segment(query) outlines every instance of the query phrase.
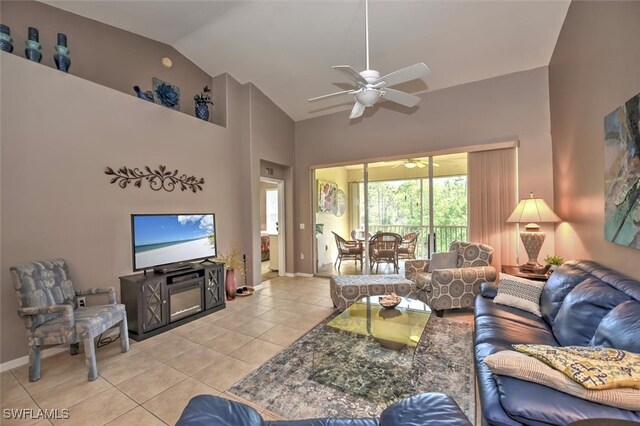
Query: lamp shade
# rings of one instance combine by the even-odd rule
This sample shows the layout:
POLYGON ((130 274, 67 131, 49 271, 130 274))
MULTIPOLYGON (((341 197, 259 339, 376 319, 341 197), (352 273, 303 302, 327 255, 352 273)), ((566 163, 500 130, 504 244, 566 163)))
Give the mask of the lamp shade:
POLYGON ((530 198, 521 200, 513 212, 507 220, 507 223, 526 223, 530 224, 543 223, 553 223, 560 222, 561 220, 542 198, 533 198, 533 193, 531 193, 530 198))

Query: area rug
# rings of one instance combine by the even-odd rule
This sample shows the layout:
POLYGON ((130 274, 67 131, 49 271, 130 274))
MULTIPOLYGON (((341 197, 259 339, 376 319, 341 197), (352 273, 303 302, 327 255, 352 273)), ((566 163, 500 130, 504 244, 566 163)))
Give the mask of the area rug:
POLYGON ((314 343, 319 332, 326 322, 332 319, 333 315, 259 368, 232 386, 228 391, 290 420, 319 417, 373 417, 379 415, 387 405, 405 396, 425 392, 441 392, 453 397, 473 424, 475 419, 475 391, 472 328, 471 324, 432 316, 429 320, 415 353, 412 389, 403 389, 401 393, 385 403, 371 401, 317 382, 313 378, 313 363, 314 343))

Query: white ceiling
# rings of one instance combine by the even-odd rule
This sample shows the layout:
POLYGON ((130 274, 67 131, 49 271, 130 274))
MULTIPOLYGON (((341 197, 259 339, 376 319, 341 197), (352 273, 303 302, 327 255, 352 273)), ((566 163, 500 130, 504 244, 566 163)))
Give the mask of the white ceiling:
MULTIPOLYGON (((364 36, 364 0, 330 0, 172 1, 53 1, 46 3, 171 45, 211 75, 228 72, 242 83, 252 82, 296 121, 352 108, 353 100, 348 95, 308 104, 308 98, 350 88, 346 77, 331 69, 331 65, 351 65, 359 71, 365 69, 364 36)), ((370 43, 371 67, 385 74, 422 61, 430 67, 432 73, 423 79, 394 87, 415 94, 548 65, 571 0, 543 1, 370 0, 370 43)))

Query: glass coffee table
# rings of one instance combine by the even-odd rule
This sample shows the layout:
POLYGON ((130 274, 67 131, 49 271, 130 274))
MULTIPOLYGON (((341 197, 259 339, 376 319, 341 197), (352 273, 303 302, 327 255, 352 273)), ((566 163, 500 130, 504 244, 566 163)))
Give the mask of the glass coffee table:
POLYGON ((379 304, 380 296, 365 296, 327 323, 319 332, 314 342, 313 365, 313 379, 320 383, 338 388, 346 392, 380 404, 384 404, 410 394, 413 387, 413 362, 416 349, 431 314, 430 308, 425 303, 402 296, 402 302, 394 309, 386 309, 379 304))

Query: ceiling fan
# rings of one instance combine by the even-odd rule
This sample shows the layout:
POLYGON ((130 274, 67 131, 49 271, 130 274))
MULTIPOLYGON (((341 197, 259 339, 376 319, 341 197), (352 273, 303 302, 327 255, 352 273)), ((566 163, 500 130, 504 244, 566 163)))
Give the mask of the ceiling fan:
MULTIPOLYGON (((410 159, 405 160, 404 159, 402 163, 397 164, 391 168, 395 168, 400 166, 403 165, 407 168, 423 168, 427 167, 429 163, 426 161, 419 160, 408 158, 410 159)), ((432 165, 435 167, 439 167, 439 164, 435 163, 432 165)))
POLYGON ((374 105, 382 98, 409 107, 413 107, 418 104, 421 98, 398 90, 390 89, 389 87, 426 76, 430 73, 429 68, 422 62, 413 65, 393 72, 382 77, 378 71, 370 69, 369 62, 369 33, 368 0, 365 0, 366 64, 366 70, 359 73, 349 65, 339 65, 331 67, 345 74, 357 84, 354 89, 342 91, 309 99, 310 102, 346 94, 354 95, 356 101, 349 118, 353 119, 361 116, 366 108, 374 105))

